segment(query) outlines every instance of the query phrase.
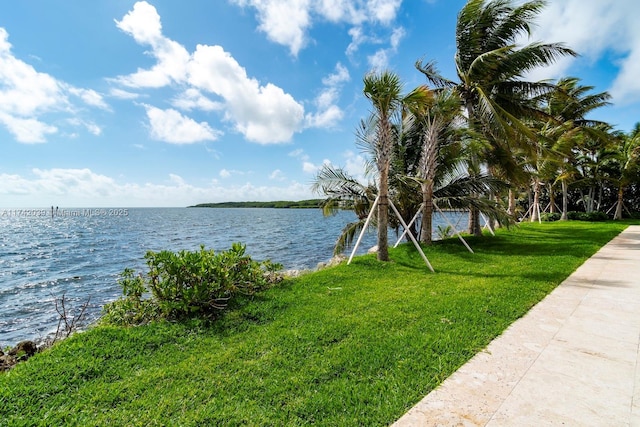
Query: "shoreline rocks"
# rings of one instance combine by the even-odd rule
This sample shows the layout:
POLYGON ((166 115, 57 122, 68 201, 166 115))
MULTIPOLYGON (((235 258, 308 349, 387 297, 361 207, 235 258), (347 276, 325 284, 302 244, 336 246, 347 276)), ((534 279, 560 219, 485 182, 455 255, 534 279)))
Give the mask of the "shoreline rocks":
POLYGON ((40 351, 35 342, 28 340, 20 342, 14 347, 9 350, 6 354, 0 348, 0 372, 7 371, 14 367, 18 363, 27 360, 35 354, 40 351))

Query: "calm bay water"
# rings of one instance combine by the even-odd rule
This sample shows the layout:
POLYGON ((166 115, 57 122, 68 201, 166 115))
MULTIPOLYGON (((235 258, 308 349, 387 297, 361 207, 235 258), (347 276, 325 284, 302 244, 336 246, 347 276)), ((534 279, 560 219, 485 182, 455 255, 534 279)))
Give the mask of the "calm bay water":
MULTIPOLYGON (((42 339, 55 330, 59 316, 53 302, 64 294, 72 313, 90 298, 88 313, 89 321, 98 318, 102 305, 119 297, 121 292, 117 282, 118 276, 126 266, 145 272, 144 254, 149 250, 196 250, 202 244, 217 251, 228 249, 234 241, 246 244, 248 254, 255 260, 268 259, 283 264, 286 269, 312 269, 331 258, 334 243, 344 225, 356 218, 352 212, 346 211, 325 218, 318 209, 277 209, 239 208, 229 209, 146 208, 121 210, 60 210, 55 217, 49 213, 36 216, 10 210, 0 210, 0 346, 13 345, 23 339, 42 339)), ((375 244, 375 234, 366 232, 359 254, 375 244)))

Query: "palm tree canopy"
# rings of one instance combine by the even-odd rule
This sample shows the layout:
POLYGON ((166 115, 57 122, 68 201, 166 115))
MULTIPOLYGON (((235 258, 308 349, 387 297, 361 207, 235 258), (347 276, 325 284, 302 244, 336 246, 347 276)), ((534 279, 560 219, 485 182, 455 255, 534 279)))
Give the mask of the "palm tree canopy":
POLYGON ((528 100, 547 92, 554 86, 547 82, 531 82, 523 81, 523 76, 533 69, 551 64, 561 57, 577 54, 560 43, 532 43, 521 47, 516 44, 524 36, 530 36, 532 21, 545 5, 545 1, 531 1, 515 7, 512 0, 469 0, 458 15, 456 34, 457 51, 455 57, 456 68, 460 82, 459 89, 464 100, 473 125, 473 121, 478 121, 484 127, 491 130, 498 136, 511 136, 513 127, 526 132, 526 127, 520 126, 519 119, 539 116, 540 112, 528 100))
POLYGON ((363 92, 366 98, 370 100, 374 108, 374 113, 387 116, 391 114, 400 107, 400 103, 402 86, 399 76, 394 73, 388 71, 384 71, 378 74, 376 73, 370 73, 365 76, 363 80, 364 86, 363 92))

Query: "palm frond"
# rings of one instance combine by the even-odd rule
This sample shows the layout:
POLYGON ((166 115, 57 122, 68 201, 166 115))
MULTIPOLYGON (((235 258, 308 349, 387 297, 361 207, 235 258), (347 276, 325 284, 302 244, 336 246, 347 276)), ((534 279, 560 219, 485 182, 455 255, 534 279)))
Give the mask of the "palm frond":
MULTIPOLYGON (((364 227, 367 220, 363 219, 358 221, 349 223, 343 228, 340 235, 336 241, 334 247, 333 256, 343 253, 347 249, 351 247, 354 241, 356 236, 360 234, 364 227)), ((369 226, 375 225, 373 222, 369 226)))

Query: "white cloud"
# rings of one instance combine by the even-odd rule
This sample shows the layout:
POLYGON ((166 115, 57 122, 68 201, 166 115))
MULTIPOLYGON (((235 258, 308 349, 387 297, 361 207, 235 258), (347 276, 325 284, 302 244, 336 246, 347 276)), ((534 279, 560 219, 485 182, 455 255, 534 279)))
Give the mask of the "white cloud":
POLYGON ((369 38, 363 34, 363 30, 362 27, 354 27, 349 30, 348 34, 351 36, 352 40, 348 46, 346 50, 346 54, 351 56, 356 53, 360 46, 361 45, 369 40, 369 38))
POLYGON ((59 113, 74 117, 76 109, 69 99, 69 95, 78 96, 86 105, 107 109, 107 105, 99 94, 92 90, 77 88, 57 80, 49 74, 39 72, 31 65, 13 56, 8 38, 8 33, 4 28, 0 28, 0 122, 13 134, 17 141, 25 143, 40 143, 45 142, 48 135, 57 133, 59 129, 55 126, 44 122, 44 114, 59 113))
POLYGON ((115 21, 117 27, 134 38, 137 43, 152 46, 150 54, 157 59, 157 63, 149 70, 139 69, 136 73, 125 76, 120 76, 116 80, 123 85, 136 88, 145 87, 157 88, 165 86, 173 82, 179 82, 184 79, 189 58, 189 53, 183 46, 163 36, 160 18, 155 8, 147 2, 143 1, 135 4, 132 11, 128 12, 121 21, 115 21))
POLYGON ((261 86, 257 80, 248 77, 245 70, 226 52, 219 46, 210 46, 198 45, 190 65, 189 76, 189 82, 194 86, 221 96, 226 102, 227 110, 227 119, 234 121, 236 130, 243 134, 248 140, 263 144, 285 142, 290 140, 294 132, 300 129, 304 113, 303 107, 290 95, 271 83, 261 86))
POLYGON ((319 166, 307 161, 304 161, 302 167, 303 171, 306 173, 312 174, 317 172, 319 170, 320 166, 319 166))
MULTIPOLYGON (((309 156, 302 149, 298 149, 289 153, 289 157, 294 157, 302 162, 302 168, 303 172, 310 174, 315 174, 321 167, 321 165, 317 165, 311 162, 309 156)), ((329 160, 325 159, 321 164, 332 164, 329 160)))
POLYGON ((311 0, 234 0, 237 4, 243 7, 249 5, 255 8, 258 13, 258 18, 260 22, 259 29, 267 34, 269 39, 277 43, 288 46, 292 55, 297 56, 298 52, 306 43, 306 31, 310 24, 310 18, 309 14, 310 10, 311 0))
POLYGON ((284 174, 281 170, 277 169, 276 168, 269 176, 269 180, 283 181, 286 179, 284 174))
POLYGON ((213 129, 205 122, 199 123, 192 119, 184 116, 177 111, 172 109, 163 110, 149 105, 144 105, 146 110, 149 121, 151 138, 170 143, 179 144, 189 144, 208 140, 212 141, 218 139, 221 133, 213 129))
POLYGON ((180 176, 179 175, 170 173, 169 176, 169 182, 178 186, 183 186, 186 184, 185 183, 184 179, 180 176))
POLYGON ((45 73, 38 72, 30 65, 14 57, 11 52, 6 30, 0 28, 0 69, 0 82, 1 86, 0 97, 0 108, 5 112, 20 116, 31 116, 41 112, 56 109, 60 110, 67 107, 67 101, 61 87, 53 77, 45 73))
POLYGON ((328 159, 324 159, 321 165, 316 165, 311 162, 307 161, 303 162, 302 168, 305 173, 314 174, 318 172, 320 168, 324 165, 331 165, 331 163, 328 159))
POLYGON ((404 28, 400 27, 394 29, 391 35, 389 40, 390 48, 380 49, 372 55, 368 57, 368 61, 371 68, 378 71, 386 69, 388 67, 389 59, 391 55, 396 53, 399 46, 401 40, 406 34, 404 28))
POLYGON ((100 94, 93 90, 89 89, 76 88, 71 86, 67 86, 67 90, 72 94, 82 99, 86 104, 106 110, 110 109, 100 94))
POLYGON ((140 95, 136 93, 134 93, 117 88, 112 88, 109 93, 112 97, 125 100, 131 100, 136 99, 140 97, 140 95))
POLYGON ((388 24, 392 22, 395 18, 402 2, 402 0, 367 0, 367 9, 371 15, 372 19, 379 22, 383 24, 388 24))
MULTIPOLYGON (((93 135, 98 136, 102 134, 102 129, 96 124, 92 122, 79 119, 80 118, 72 118, 66 121, 72 125, 78 127, 83 127, 93 135)), ((73 135, 76 137, 79 135, 73 135)))
POLYGON ((96 136, 98 136, 102 134, 102 130, 99 126, 94 123, 83 123, 89 132, 96 136))
POLYGON ((179 44, 163 36, 159 17, 154 7, 145 2, 138 2, 130 12, 120 21, 116 21, 119 28, 133 36, 138 43, 151 45, 151 55, 159 61, 150 69, 140 69, 134 74, 118 77, 115 81, 130 87, 161 87, 176 83, 190 85, 186 93, 174 100, 174 105, 185 109, 196 108, 213 110, 223 108, 225 120, 233 123, 235 129, 251 141, 263 144, 288 142, 296 131, 300 131, 304 115, 304 109, 293 97, 271 83, 261 85, 256 79, 248 77, 245 69, 227 52, 220 46, 198 45, 195 52, 191 55, 179 44), (225 103, 217 103, 197 95, 201 91, 212 93, 222 98, 225 103))
POLYGON ((637 77, 640 72, 640 27, 637 22, 637 18, 640 14, 640 3, 635 0, 565 0, 561 2, 549 2, 538 18, 532 39, 547 42, 562 42, 582 55, 582 59, 566 58, 549 68, 538 70, 526 77, 536 79, 557 78, 567 75, 576 61, 585 62, 604 61, 611 57, 618 58, 615 64, 619 71, 610 88, 598 88, 599 91, 609 90, 616 103, 640 102, 640 81, 637 77))
POLYGON ((94 172, 87 168, 81 169, 37 169, 33 169, 28 177, 15 174, 0 174, 0 193, 5 207, 39 207, 51 205, 78 207, 140 207, 163 206, 186 206, 204 202, 243 201, 251 200, 266 201, 283 199, 290 200, 308 199, 314 197, 308 185, 292 182, 284 186, 257 186, 251 183, 240 185, 221 185, 214 179, 206 186, 194 186, 177 174, 170 174, 166 183, 121 183, 111 177, 94 172))
POLYGON ((365 158, 361 155, 349 150, 344 155, 346 161, 344 169, 347 173, 356 179, 361 182, 366 182, 365 171, 365 166, 366 162, 365 158))
POLYGON ((393 30, 393 31, 390 38, 390 43, 391 47, 395 52, 399 46, 401 40, 406 36, 406 32, 404 28, 402 27, 398 27, 393 30))
POLYGON ((325 85, 329 87, 336 87, 343 83, 344 83, 350 80, 350 76, 347 68, 342 65, 341 63, 337 63, 335 68, 336 72, 323 79, 322 82, 325 85))
POLYGON ((24 143, 42 143, 46 142, 46 134, 55 134, 58 130, 56 127, 49 125, 33 118, 18 118, 0 111, 0 123, 4 124, 7 128, 15 137, 17 141, 24 143))
POLYGON ((154 7, 145 1, 134 3, 133 10, 127 13, 120 22, 115 20, 116 26, 125 32, 130 34, 139 44, 148 44, 152 45, 162 39, 162 27, 159 15, 154 7))
POLYGON ((369 65, 372 70, 377 71, 383 70, 387 68, 389 60, 388 53, 388 49, 380 49, 373 54, 368 57, 368 61, 369 65))
POLYGON ((323 79, 324 88, 314 102, 317 108, 317 112, 313 114, 306 114, 306 122, 308 127, 332 127, 343 118, 344 113, 336 104, 339 97, 339 93, 343 83, 350 80, 350 76, 348 70, 342 64, 338 63, 334 73, 323 79))
POLYGON ((178 108, 189 111, 196 109, 204 111, 213 111, 220 110, 224 107, 221 103, 215 102, 203 96, 201 92, 194 88, 189 88, 172 100, 172 105, 178 108))
POLYGON ((250 6, 256 9, 260 23, 259 29, 264 32, 270 40, 288 47, 294 56, 305 46, 308 37, 307 32, 312 26, 314 18, 322 19, 337 23, 343 22, 358 27, 365 23, 387 25, 394 21, 403 0, 260 0, 232 0, 237 4, 243 7, 250 6))
POLYGON ((251 175, 252 173, 251 171, 245 172, 246 171, 236 170, 229 170, 225 168, 224 168, 219 172, 219 176, 222 178, 228 178, 234 175, 239 176, 247 175, 251 175))

